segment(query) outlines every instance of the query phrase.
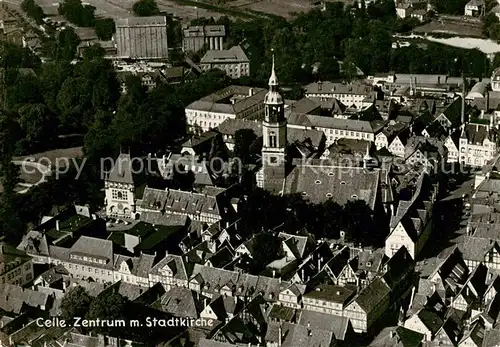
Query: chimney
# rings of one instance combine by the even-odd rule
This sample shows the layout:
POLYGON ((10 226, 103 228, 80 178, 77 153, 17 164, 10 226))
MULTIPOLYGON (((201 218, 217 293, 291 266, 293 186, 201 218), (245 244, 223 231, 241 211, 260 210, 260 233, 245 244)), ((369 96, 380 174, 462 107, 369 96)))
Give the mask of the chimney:
POLYGON ((321 91, 322 89, 322 83, 320 80, 318 83, 318 91, 321 91))
POLYGON ((275 278, 276 276, 276 270, 273 269, 272 272, 272 277, 275 278))
POLYGON ((60 231, 60 224, 59 220, 56 220, 56 225, 55 226, 57 231, 60 231))
POLYGON ((389 333, 390 340, 391 339, 393 339, 395 335, 394 331, 392 329, 389 333))
POLYGON ((415 286, 413 286, 410 299, 409 308, 413 307, 412 306, 413 301, 415 293, 415 286))
POLYGON ((307 326, 307 330, 309 338, 311 335, 312 337, 312 331, 310 326, 310 322, 308 322, 307 326))
POLYGON ((250 97, 254 95, 254 89, 253 88, 249 88, 249 91, 248 96, 250 97))

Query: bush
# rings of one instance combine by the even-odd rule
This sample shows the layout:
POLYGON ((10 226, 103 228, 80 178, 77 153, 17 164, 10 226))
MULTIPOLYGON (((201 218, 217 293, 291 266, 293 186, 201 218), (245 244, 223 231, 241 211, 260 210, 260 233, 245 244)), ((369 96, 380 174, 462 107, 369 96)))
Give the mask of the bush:
POLYGON ((114 20, 110 18, 103 18, 105 19, 100 19, 96 21, 95 26, 95 30, 97 37, 101 40, 106 41, 111 40, 113 34, 115 33, 116 29, 114 20))
POLYGON ((132 9, 135 15, 142 17, 152 16, 160 14, 160 12, 157 4, 155 0, 140 0, 134 4, 132 8, 132 9))
POLYGON ((76 25, 82 27, 93 27, 95 24, 95 7, 88 5, 82 5, 81 0, 64 0, 59 6, 58 10, 60 14, 64 16, 67 20, 76 25))

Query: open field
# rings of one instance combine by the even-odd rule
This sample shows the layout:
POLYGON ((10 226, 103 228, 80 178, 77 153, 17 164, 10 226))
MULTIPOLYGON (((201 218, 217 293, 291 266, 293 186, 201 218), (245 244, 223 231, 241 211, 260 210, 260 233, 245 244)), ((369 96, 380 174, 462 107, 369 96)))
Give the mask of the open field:
MULTIPOLYGON (((260 12, 268 14, 281 16, 290 19, 293 13, 308 12, 313 6, 310 0, 235 0, 228 3, 225 7, 221 4, 219 7, 242 12, 243 14, 239 19, 244 19, 244 12, 248 12, 248 19, 252 18, 256 12, 260 12)), ((157 0, 160 10, 170 13, 177 17, 182 18, 183 22, 188 22, 199 17, 212 17, 216 19, 224 15, 235 18, 233 16, 204 8, 179 4, 173 0, 157 0)), ((96 16, 101 17, 121 18, 133 16, 131 9, 136 0, 86 0, 85 2, 90 4, 96 8, 96 16)), ((35 0, 42 8, 47 15, 53 16, 57 16, 57 10, 59 3, 57 0, 35 0)), ((22 0, 2 0, 16 8, 20 8, 20 4, 22 0)), ((199 0, 200 3, 209 3, 211 2, 199 0)))
POLYGON ((412 31, 419 34, 444 34, 462 36, 482 38, 482 23, 473 21, 454 20, 449 18, 440 18, 422 26, 416 28, 412 31))
POLYGON ((288 19, 292 18, 294 13, 307 12, 313 8, 311 1, 305 0, 238 0, 228 3, 233 7, 250 9, 250 10, 262 12, 271 14, 281 16, 288 19))

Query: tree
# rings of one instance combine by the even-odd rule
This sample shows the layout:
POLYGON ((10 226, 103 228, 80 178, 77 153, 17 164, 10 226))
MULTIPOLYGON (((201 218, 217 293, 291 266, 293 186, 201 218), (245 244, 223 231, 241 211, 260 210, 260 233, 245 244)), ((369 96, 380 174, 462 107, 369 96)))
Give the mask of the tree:
MULTIPOLYGON (((112 288, 103 292, 91 302, 87 315, 87 318, 91 320, 113 320, 124 319, 124 317, 132 317, 127 310, 128 300, 116 292, 112 288)), ((100 332, 102 331, 109 332, 111 328, 101 328, 97 327, 94 331, 100 332)))
POLYGON ((104 19, 100 19, 95 22, 95 30, 97 37, 101 40, 106 41, 111 40, 113 34, 115 33, 116 29, 114 20, 111 18, 102 18, 104 19))
POLYGON ((23 0, 21 4, 21 9, 31 18, 38 24, 42 24, 43 23, 43 19, 45 15, 42 8, 38 5, 36 4, 34 0, 23 0))
POLYGON ((160 12, 157 4, 155 0, 138 0, 132 7, 133 12, 137 16, 144 17, 158 15, 160 12))
POLYGON ((93 27, 95 23, 95 7, 88 5, 83 5, 81 0, 65 0, 59 4, 58 12, 62 15, 69 21, 72 23, 82 27, 93 27))
POLYGON ((276 259, 279 259, 282 255, 281 242, 275 235, 265 232, 254 235, 255 239, 252 243, 257 247, 254 247, 254 251, 253 258, 257 266, 264 267, 276 259))
POLYGON ((19 108, 19 122, 22 129, 24 130, 26 139, 30 142, 34 142, 44 140, 49 140, 55 137, 57 126, 57 119, 51 111, 43 104, 40 103, 36 104, 25 104, 19 108))
POLYGON ((438 13, 454 15, 463 15, 464 8, 468 1, 469 0, 431 0, 431 4, 433 5, 435 9, 438 13))
MULTIPOLYGON (((39 78, 33 74, 32 71, 18 71, 12 70, 13 75, 5 79, 12 79, 14 82, 7 87, 6 96, 6 106, 10 109, 16 110, 24 104, 35 103, 39 103, 43 101, 39 78)), ((10 71, 6 71, 7 76, 10 71)))
POLYGON ((66 292, 62 300, 61 305, 61 311, 63 319, 68 321, 72 321, 74 317, 84 317, 88 310, 89 310, 90 304, 92 300, 86 290, 82 286, 78 286, 73 288, 66 292))

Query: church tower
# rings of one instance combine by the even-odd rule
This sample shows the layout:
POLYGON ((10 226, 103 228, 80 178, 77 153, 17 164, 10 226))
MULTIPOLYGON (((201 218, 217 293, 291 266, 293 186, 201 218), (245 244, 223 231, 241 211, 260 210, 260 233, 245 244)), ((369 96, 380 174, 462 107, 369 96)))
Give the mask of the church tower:
POLYGON ((263 133, 262 162, 262 187, 267 190, 273 193, 278 193, 282 191, 286 173, 285 169, 286 159, 287 135, 287 122, 284 113, 284 99, 279 90, 279 85, 275 70, 274 56, 273 54, 271 75, 269 79, 269 90, 264 99, 265 109, 265 118, 262 129, 263 133))

